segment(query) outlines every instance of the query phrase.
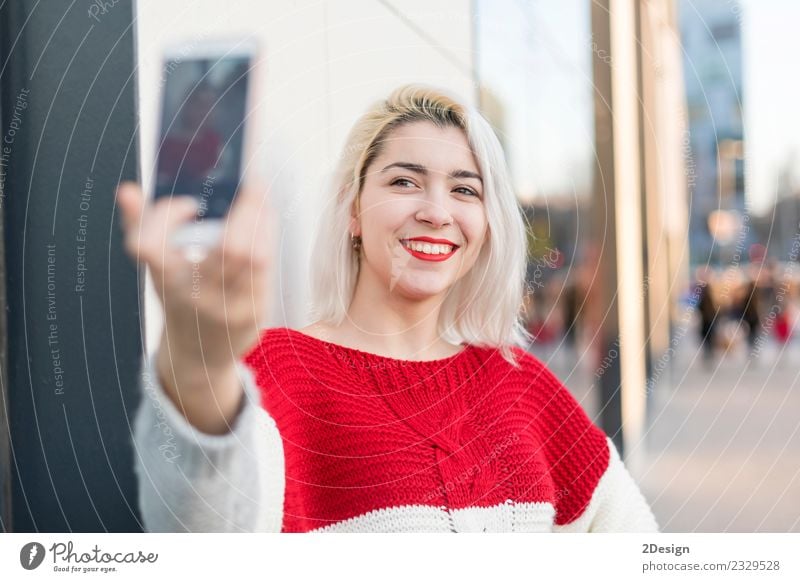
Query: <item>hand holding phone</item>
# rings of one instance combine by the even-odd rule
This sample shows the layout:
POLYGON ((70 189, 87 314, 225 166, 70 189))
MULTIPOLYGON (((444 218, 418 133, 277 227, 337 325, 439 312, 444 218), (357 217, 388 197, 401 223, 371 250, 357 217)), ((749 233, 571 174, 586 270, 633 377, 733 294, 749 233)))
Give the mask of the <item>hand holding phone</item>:
POLYGON ((227 41, 174 47, 166 52, 156 177, 152 204, 147 202, 138 184, 122 184, 118 191, 127 251, 135 260, 147 266, 164 312, 164 330, 156 358, 156 368, 165 391, 194 426, 207 433, 225 433, 239 409, 243 392, 234 367, 257 340, 265 322, 271 295, 269 289, 276 222, 267 200, 265 188, 252 184, 240 188, 253 140, 245 130, 250 108, 256 50, 252 43, 227 41))
POLYGON ((254 42, 245 39, 196 43, 184 43, 167 48, 164 54, 163 83, 161 95, 161 115, 154 196, 155 201, 167 197, 186 195, 194 197, 198 203, 195 220, 185 225, 175 233, 172 243, 183 248, 189 259, 197 263, 206 256, 208 249, 218 243, 222 231, 221 224, 227 214, 241 182, 247 160, 252 152, 249 143, 248 118, 252 107, 253 83, 259 53, 254 42))
POLYGON ((188 261, 182 249, 172 243, 175 233, 195 219, 198 204, 191 196, 170 197, 147 204, 140 187, 134 183, 120 184, 117 197, 122 216, 126 250, 138 262, 148 267, 156 292, 164 310, 164 327, 156 365, 165 390, 191 423, 204 432, 219 434, 226 432, 239 409, 243 391, 235 372, 235 365, 257 341, 271 303, 270 283, 277 226, 275 215, 268 202, 264 188, 245 186, 238 194, 221 231, 219 244, 210 248, 207 258, 199 263, 188 261))

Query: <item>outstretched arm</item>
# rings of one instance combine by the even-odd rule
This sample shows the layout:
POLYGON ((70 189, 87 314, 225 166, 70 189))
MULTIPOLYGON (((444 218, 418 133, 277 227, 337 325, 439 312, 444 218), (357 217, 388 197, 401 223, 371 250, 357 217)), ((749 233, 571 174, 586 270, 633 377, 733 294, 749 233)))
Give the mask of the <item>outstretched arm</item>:
POLYGON ((135 469, 139 486, 139 503, 146 531, 157 532, 258 532, 281 531, 285 481, 282 443, 275 423, 259 404, 259 393, 249 369, 243 364, 238 364, 237 373, 245 393, 240 410, 231 423, 229 432, 221 435, 204 433, 191 425, 166 394, 154 371, 153 361, 148 361, 141 375, 142 401, 136 413, 134 429, 135 469))

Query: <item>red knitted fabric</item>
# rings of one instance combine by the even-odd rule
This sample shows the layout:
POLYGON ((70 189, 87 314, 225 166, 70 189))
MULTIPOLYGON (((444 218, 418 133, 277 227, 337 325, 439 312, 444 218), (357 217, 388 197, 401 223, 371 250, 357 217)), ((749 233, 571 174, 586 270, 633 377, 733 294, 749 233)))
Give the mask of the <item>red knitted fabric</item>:
POLYGON ((283 441, 286 480, 282 531, 304 532, 384 508, 419 505, 450 508, 489 507, 507 502, 547 502, 556 509, 555 524, 568 524, 582 514, 610 460, 605 434, 594 425, 567 390, 534 356, 514 347, 521 368, 515 368, 494 348, 468 346, 455 356, 433 361, 402 361, 332 344, 284 327, 265 330, 257 346, 245 358, 261 391, 263 406, 275 421, 283 441))

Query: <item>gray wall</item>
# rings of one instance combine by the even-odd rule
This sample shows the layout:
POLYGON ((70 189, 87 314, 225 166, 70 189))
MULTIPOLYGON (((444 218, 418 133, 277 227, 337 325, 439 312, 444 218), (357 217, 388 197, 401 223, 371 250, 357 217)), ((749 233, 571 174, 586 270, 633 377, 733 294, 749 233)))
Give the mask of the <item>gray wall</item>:
POLYGON ((107 2, 105 11, 89 0, 68 3, 5 2, 0 9, 2 64, 2 158, 5 177, 2 201, 7 303, 7 363, 3 385, 8 409, 8 461, 5 469, 3 530, 23 532, 94 531, 139 531, 129 425, 139 397, 135 381, 141 352, 139 275, 123 252, 114 201, 115 186, 120 179, 136 179, 137 167, 133 7, 129 1, 107 2))

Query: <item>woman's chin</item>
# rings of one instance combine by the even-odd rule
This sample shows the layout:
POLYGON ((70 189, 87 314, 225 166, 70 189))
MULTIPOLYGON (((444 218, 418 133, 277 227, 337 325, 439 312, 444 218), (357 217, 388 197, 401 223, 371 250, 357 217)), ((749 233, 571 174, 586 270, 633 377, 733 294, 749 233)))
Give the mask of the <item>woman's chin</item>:
POLYGON ((392 290, 392 294, 414 301, 421 301, 441 296, 447 292, 450 286, 449 282, 441 280, 432 281, 416 280, 401 280, 397 281, 392 290))

